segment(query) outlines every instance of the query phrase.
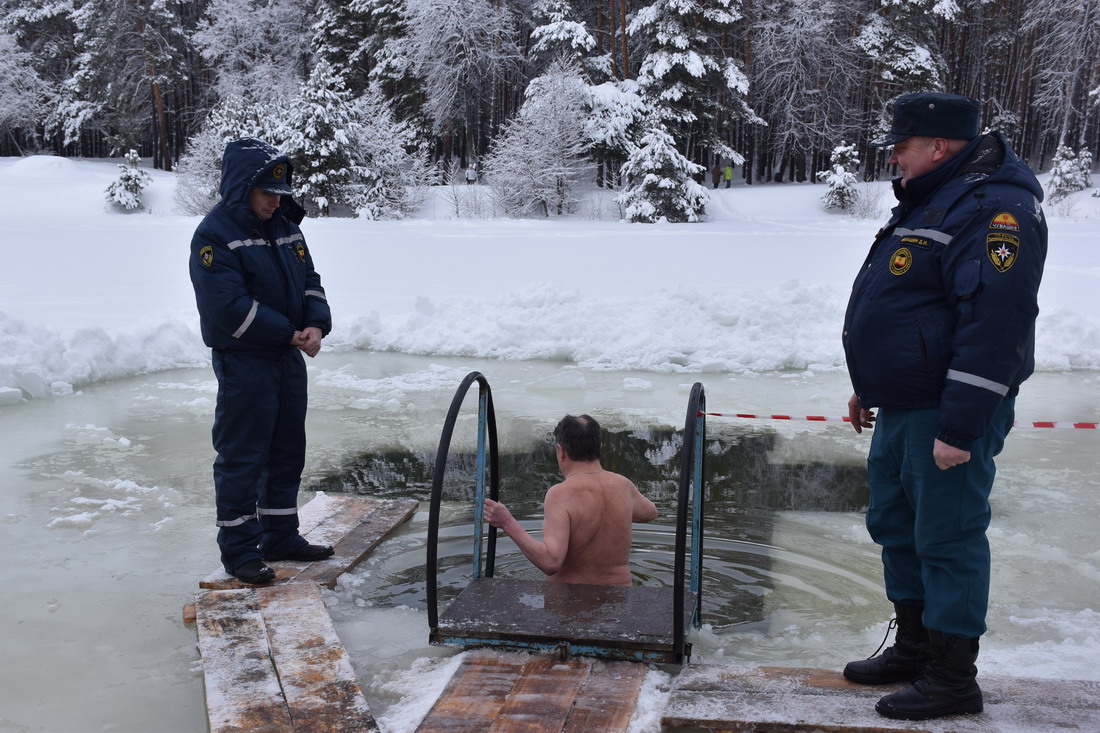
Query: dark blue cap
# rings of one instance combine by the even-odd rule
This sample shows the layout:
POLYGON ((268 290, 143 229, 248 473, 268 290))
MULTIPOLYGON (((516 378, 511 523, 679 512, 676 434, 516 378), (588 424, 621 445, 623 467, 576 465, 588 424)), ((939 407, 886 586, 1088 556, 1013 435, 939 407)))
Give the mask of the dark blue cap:
POLYGON ((980 114, 981 108, 977 100, 964 96, 931 92, 920 92, 899 96, 893 106, 893 123, 886 135, 871 142, 871 146, 890 146, 914 136, 954 139, 971 140, 979 135, 980 114))
POLYGON ((279 161, 262 173, 255 184, 256 187, 267 193, 283 195, 293 195, 293 191, 288 182, 289 165, 285 162, 279 161))

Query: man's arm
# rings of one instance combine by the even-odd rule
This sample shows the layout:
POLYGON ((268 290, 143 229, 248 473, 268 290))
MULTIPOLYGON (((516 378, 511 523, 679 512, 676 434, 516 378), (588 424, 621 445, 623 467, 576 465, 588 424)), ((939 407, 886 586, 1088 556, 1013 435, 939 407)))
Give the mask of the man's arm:
POLYGON ((658 511, 654 503, 640 492, 632 483, 633 494, 632 521, 642 523, 649 522, 657 518, 658 511))
POLYGON ((533 564, 548 576, 556 574, 561 568, 567 553, 570 527, 568 514, 561 502, 556 500, 551 489, 547 494, 544 508, 545 514, 543 525, 543 541, 537 540, 524 530, 505 505, 490 499, 484 499, 484 517, 493 526, 505 532, 533 564))

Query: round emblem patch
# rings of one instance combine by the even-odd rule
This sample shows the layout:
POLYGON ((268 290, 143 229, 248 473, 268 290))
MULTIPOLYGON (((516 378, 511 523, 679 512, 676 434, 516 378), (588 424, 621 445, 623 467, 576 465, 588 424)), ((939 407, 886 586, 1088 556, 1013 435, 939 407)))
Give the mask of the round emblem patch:
POLYGON ((212 247, 208 245, 200 249, 199 256, 201 262, 205 267, 209 267, 213 264, 214 255, 212 247))
POLYGON ((286 172, 285 168, 282 164, 278 164, 272 168, 271 175, 277 180, 282 180, 285 176, 286 172))
POLYGON ((902 275, 906 273, 911 266, 913 260, 911 251, 907 248, 903 247, 897 250, 892 257, 890 263, 890 272, 895 275, 902 275))

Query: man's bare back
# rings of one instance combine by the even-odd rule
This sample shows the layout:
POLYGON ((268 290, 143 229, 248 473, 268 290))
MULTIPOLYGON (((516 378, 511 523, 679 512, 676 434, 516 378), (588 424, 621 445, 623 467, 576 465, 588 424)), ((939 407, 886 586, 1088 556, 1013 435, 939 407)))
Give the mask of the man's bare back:
MULTIPOLYGON (((558 444, 555 451, 565 480, 548 489, 544 503, 543 540, 536 540, 522 528, 503 504, 487 499, 484 505, 485 519, 508 534, 527 557, 554 582, 611 585, 631 585, 629 558, 632 540, 632 522, 649 522, 657 517, 656 506, 638 491, 633 482, 623 476, 603 469, 598 458, 578 461, 571 459, 563 446, 558 444)), ((585 415, 581 417, 593 423, 598 436, 599 425, 585 415)))

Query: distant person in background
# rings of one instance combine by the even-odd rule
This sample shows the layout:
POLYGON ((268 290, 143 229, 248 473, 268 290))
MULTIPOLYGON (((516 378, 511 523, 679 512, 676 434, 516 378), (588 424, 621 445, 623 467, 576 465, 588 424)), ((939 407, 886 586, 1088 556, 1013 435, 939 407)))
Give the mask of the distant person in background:
POLYGON ((505 505, 487 498, 484 503, 484 517, 493 526, 502 530, 513 540, 528 559, 554 582, 603 585, 631 585, 629 559, 632 542, 632 522, 650 522, 657 517, 657 507, 626 477, 603 469, 600 462, 601 448, 601 432, 598 422, 587 415, 576 416, 566 415, 554 429, 556 459, 565 480, 547 490, 544 501, 543 540, 537 540, 521 527, 505 505))
POLYGON ((212 365, 219 384, 212 436, 217 456, 213 468, 217 513, 218 541, 225 570, 247 584, 261 584, 275 579, 275 572, 264 561, 287 560, 316 561, 333 555, 333 547, 310 544, 298 534, 297 496, 306 452, 307 377, 303 354, 315 357, 332 325, 328 302, 300 227, 304 212, 291 197, 291 161, 271 146, 257 139, 242 139, 228 143, 222 159, 221 200, 200 223, 192 239, 189 269, 195 292, 203 340, 212 350, 212 365))
POLYGON ((722 178, 723 170, 719 162, 715 162, 711 172, 712 181, 714 189, 717 189, 722 178))
POLYGON ((897 622, 896 642, 881 655, 847 664, 844 677, 861 684, 912 683, 908 688, 881 698, 875 709, 888 718, 919 720, 983 711, 983 697, 976 680, 979 637, 985 633, 991 566, 986 530, 991 516, 989 497, 995 474, 994 462, 1014 421, 1014 397, 1033 370, 1037 296, 1047 250, 1047 226, 1040 202, 1044 193, 1033 174, 999 133, 979 134, 980 104, 971 98, 938 92, 901 95, 894 104, 892 128, 876 145, 893 146, 889 160, 901 175, 892 182, 898 204, 876 239, 855 281, 844 321, 843 342, 854 392, 847 405, 855 432, 874 426, 868 459, 870 498, 866 520, 872 539, 881 546, 887 598, 894 604, 897 622))
POLYGON ((727 164, 724 169, 723 173, 723 177, 725 182, 725 188, 730 188, 731 186, 733 175, 733 168, 732 164, 727 164))
POLYGON ((467 185, 471 184, 476 183, 478 176, 475 164, 471 164, 465 171, 465 178, 467 185))

